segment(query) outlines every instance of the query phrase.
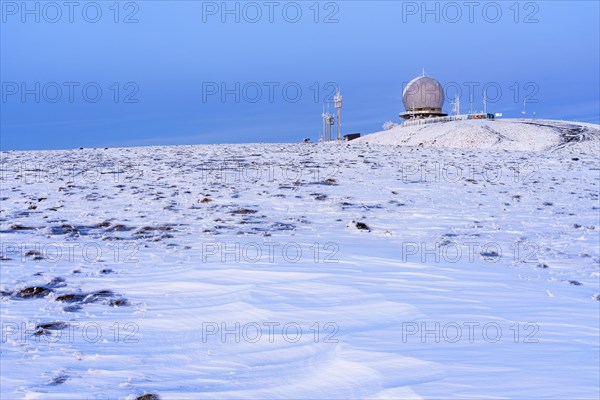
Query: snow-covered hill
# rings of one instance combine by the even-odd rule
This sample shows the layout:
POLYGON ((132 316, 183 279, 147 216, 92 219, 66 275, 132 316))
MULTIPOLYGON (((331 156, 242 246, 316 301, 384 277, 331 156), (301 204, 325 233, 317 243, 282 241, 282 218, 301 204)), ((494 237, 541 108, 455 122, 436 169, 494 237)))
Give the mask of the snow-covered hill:
MULTIPOLYGON (((88 399, 143 398, 179 399, 286 398, 298 399, 407 398, 463 399, 468 398, 598 398, 600 277, 599 158, 571 146, 560 151, 528 152, 361 145, 268 144, 15 152, 1 152, 0 235, 1 398, 88 399)), ((490 131, 490 142, 499 135, 490 131)))
POLYGON ((498 149, 532 151, 540 151, 544 150, 557 151, 566 147, 576 151, 600 155, 600 125, 552 120, 500 119, 495 121, 483 120, 470 120, 406 127, 398 126, 390 130, 367 135, 352 143, 388 144, 411 146, 438 147, 476 149, 498 149))

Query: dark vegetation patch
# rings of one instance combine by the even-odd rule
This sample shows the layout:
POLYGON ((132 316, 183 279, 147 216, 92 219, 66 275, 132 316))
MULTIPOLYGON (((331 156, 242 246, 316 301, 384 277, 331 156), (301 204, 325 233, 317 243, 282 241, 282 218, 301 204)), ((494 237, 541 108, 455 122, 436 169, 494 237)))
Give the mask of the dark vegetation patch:
POLYGON ((22 225, 18 224, 14 224, 10 226, 10 230, 15 231, 27 231, 39 229, 37 227, 27 226, 22 225))
POLYGON ((114 299, 110 299, 108 302, 108 305, 112 307, 130 306, 128 305, 130 305, 129 301, 125 298, 118 298, 114 299))
POLYGON ((59 385, 66 382, 70 377, 68 375, 60 374, 62 375, 58 375, 52 378, 48 384, 51 385, 59 385))
POLYGON ((115 224, 106 230, 106 232, 123 232, 132 230, 135 228, 127 226, 123 224, 115 224))
POLYGON ((141 228, 134 232, 132 236, 137 239, 151 239, 158 240, 162 239, 171 238, 174 236, 166 232, 171 232, 175 229, 171 226, 165 225, 163 226, 145 226, 141 228))
POLYGON ((60 321, 56 321, 52 322, 42 323, 36 324, 35 330, 33 334, 37 336, 48 335, 52 334, 52 331, 56 331, 66 329, 70 324, 60 321))
POLYGON ((90 235, 95 229, 99 229, 95 226, 75 225, 63 224, 59 226, 54 226, 50 227, 50 235, 66 235, 79 236, 90 235))
POLYGON ((358 221, 352 221, 352 225, 359 230, 371 231, 371 229, 366 223, 358 221))
POLYGON ((239 209, 231 212, 231 214, 236 215, 241 215, 254 214, 258 212, 257 210, 249 209, 239 209))
POLYGON ((501 256, 495 251, 490 251, 488 252, 481 252, 480 255, 485 258, 498 258, 501 256))
POLYGON ((16 299, 36 299, 45 297, 54 291, 46 286, 34 286, 28 287, 14 292, 12 297, 16 299))
POLYGON ((292 224, 280 222, 274 222, 269 226, 269 230, 274 231, 292 231, 296 229, 296 226, 292 224))
POLYGON ((137 397, 136 400, 160 400, 160 399, 159 395, 152 393, 147 393, 143 395, 137 397))
POLYGON ((41 260, 45 257, 43 257, 41 252, 36 250, 29 250, 24 253, 24 254, 26 257, 30 257, 34 260, 41 260))
POLYGON ((82 305, 93 303, 101 302, 106 305, 113 307, 129 306, 130 302, 125 298, 109 290, 102 290, 98 291, 85 293, 67 293, 59 295, 55 299, 56 301, 68 304, 68 305, 64 307, 64 311, 69 312, 75 312, 81 310, 82 305))

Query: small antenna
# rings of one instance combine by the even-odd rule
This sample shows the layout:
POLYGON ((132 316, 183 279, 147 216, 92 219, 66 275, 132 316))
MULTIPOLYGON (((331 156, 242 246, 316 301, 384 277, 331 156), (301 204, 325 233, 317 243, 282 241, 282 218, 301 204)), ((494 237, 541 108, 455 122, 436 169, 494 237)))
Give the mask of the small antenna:
POLYGON ((423 77, 427 76, 425 74, 425 70, 423 66, 422 71, 422 77, 423 77))
POLYGON ((484 114, 487 114, 486 101, 486 94, 487 90, 484 91, 483 100, 483 105, 484 109, 483 110, 484 114))

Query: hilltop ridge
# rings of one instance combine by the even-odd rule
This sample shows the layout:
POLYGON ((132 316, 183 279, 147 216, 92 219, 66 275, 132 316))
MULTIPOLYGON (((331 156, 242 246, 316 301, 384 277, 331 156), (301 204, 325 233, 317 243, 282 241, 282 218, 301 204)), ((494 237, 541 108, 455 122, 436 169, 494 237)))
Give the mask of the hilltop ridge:
POLYGON ((600 155, 600 125, 568 121, 527 119, 503 119, 499 120, 465 120, 406 127, 398 126, 386 131, 381 131, 366 135, 352 142, 358 144, 379 144, 430 147, 535 151, 556 151, 569 150, 600 155))

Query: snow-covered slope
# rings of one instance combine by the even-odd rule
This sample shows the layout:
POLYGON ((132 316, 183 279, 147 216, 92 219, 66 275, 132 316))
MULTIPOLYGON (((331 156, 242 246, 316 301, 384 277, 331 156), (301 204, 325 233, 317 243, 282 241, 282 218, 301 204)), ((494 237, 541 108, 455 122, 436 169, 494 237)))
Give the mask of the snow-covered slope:
POLYGON ((599 348, 599 158, 570 147, 557 152, 522 152, 363 145, 253 145, 156 147, 101 150, 3 152, 0 219, 1 255, 1 398, 83 399, 132 398, 152 393, 163 399, 210 398, 395 398, 598 398, 599 348))
POLYGON ((468 120, 407 127, 398 126, 388 131, 378 132, 365 136, 351 143, 392 144, 397 145, 476 149, 500 149, 530 151, 538 151, 547 150, 556 151, 568 146, 578 151, 600 155, 600 125, 552 120, 499 119, 494 121, 484 120, 468 120))

